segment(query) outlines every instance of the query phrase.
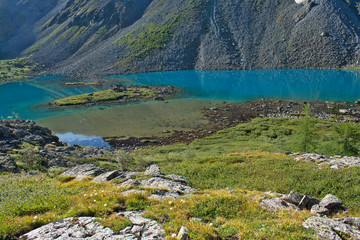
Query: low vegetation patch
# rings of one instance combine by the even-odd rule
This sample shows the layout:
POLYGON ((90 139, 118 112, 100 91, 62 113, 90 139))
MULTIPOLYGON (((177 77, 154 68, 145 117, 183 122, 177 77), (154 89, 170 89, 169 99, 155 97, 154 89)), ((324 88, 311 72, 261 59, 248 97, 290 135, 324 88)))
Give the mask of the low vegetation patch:
POLYGON ((0 84, 3 84, 17 81, 25 79, 31 77, 37 71, 39 66, 27 58, 16 58, 18 59, 4 60, 0 60, 0 84))
POLYGON ((129 102, 143 100, 148 100, 153 99, 159 94, 161 90, 158 91, 148 87, 143 87, 133 86, 131 87, 122 87, 121 91, 114 88, 96 92, 92 93, 79 95, 58 99, 53 102, 54 105, 59 106, 72 106, 88 104, 95 104, 109 102, 117 101, 121 100, 125 102, 129 102))

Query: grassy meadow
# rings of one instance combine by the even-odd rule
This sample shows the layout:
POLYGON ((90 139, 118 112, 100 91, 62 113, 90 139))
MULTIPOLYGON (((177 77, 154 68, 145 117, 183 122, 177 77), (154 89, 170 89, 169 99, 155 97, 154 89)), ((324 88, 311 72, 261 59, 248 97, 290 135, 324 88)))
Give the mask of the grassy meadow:
MULTIPOLYGON (((145 210, 144 216, 155 220, 163 224, 168 239, 174 239, 172 235, 178 232, 182 225, 190 229, 191 239, 318 239, 313 232, 302 227, 302 222, 313 214, 305 210, 299 211, 289 210, 270 213, 259 206, 259 197, 269 196, 264 192, 271 191, 281 193, 288 193, 292 190, 319 198, 331 193, 339 197, 348 211, 333 217, 358 216, 360 212, 360 167, 332 169, 327 165, 318 166, 313 163, 296 161, 284 152, 307 150, 328 155, 351 153, 358 155, 358 125, 351 123, 339 124, 329 120, 299 119, 283 119, 263 118, 223 130, 212 136, 203 139, 199 139, 188 145, 180 144, 158 147, 139 149, 128 152, 119 149, 116 160, 110 160, 113 167, 142 170, 153 162, 159 164, 163 172, 182 175, 190 179, 189 185, 197 189, 193 195, 173 200, 160 201, 147 198, 154 190, 147 188, 145 193, 125 196, 120 193, 128 189, 119 187, 119 181, 107 183, 94 183, 87 179, 81 181, 59 177, 60 171, 53 170, 31 177, 27 177, 11 174, 0 175, 0 233, 3 238, 20 235, 39 226, 70 216, 90 216, 99 217, 100 222, 116 231, 120 230, 130 223, 127 219, 119 216, 115 213, 124 210, 145 210), (313 141, 308 141, 309 135, 313 141)), ((93 162, 99 165, 106 166, 110 159, 90 159, 85 162, 93 162)), ((145 176, 138 175, 139 180, 145 176)))

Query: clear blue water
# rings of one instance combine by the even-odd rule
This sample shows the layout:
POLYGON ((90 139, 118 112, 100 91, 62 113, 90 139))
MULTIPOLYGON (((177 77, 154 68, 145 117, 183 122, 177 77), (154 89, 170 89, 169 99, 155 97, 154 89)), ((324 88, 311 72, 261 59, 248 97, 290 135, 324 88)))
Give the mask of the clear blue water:
POLYGON ((360 98, 360 71, 327 70, 250 70, 246 71, 188 71, 162 72, 139 74, 116 76, 117 79, 129 79, 132 84, 155 85, 170 85, 185 88, 187 97, 207 98, 236 101, 242 101, 263 98, 276 98, 298 100, 321 100, 344 101, 354 101, 360 98))
MULTIPOLYGON (((61 115, 84 113, 92 109, 113 108, 111 104, 103 106, 68 108, 48 108, 47 103, 62 97, 92 92, 108 88, 111 84, 126 81, 126 84, 147 85, 170 85, 184 88, 184 92, 179 98, 196 98, 216 100, 241 101, 263 98, 276 98, 281 99, 304 100, 354 101, 360 98, 360 71, 324 70, 250 70, 248 71, 187 71, 165 72, 126 75, 109 77, 109 84, 98 87, 63 87, 64 80, 59 76, 45 76, 25 82, 0 85, 0 117, 5 118, 16 115, 24 119, 38 120, 61 115)), ((84 136, 71 136, 74 141, 78 141, 84 136)))

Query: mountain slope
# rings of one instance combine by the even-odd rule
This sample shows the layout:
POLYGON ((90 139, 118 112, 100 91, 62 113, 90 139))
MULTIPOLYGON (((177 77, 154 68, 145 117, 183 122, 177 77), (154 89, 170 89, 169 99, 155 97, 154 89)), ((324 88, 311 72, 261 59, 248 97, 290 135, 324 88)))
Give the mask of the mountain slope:
POLYGON ((46 65, 50 72, 81 76, 87 76, 91 74, 105 74, 190 69, 243 69, 266 68, 340 68, 357 64, 359 53, 360 18, 358 9, 360 1, 330 0, 306 0, 301 3, 289 0, 180 0, 176 1, 164 0, 70 0, 58 2, 48 7, 48 14, 38 20, 33 29, 37 40, 21 54, 31 56, 33 60, 46 65))

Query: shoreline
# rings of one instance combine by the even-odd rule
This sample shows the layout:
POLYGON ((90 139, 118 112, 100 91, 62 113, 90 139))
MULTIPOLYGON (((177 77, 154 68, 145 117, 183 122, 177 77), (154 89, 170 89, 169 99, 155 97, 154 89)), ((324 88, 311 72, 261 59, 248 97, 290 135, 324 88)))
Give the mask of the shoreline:
POLYGON ((319 101, 300 101, 272 99, 261 99, 257 100, 249 101, 239 103, 229 102, 218 103, 216 107, 206 107, 202 109, 201 113, 209 122, 200 128, 187 131, 185 130, 177 130, 171 131, 163 130, 168 136, 136 137, 110 137, 104 136, 103 139, 115 148, 135 149, 141 147, 147 147, 167 145, 182 143, 188 144, 197 139, 209 136, 221 130, 233 127, 239 124, 248 122, 255 118, 273 117, 296 118, 303 116, 303 112, 304 104, 309 103, 312 113, 315 118, 332 119, 335 121, 347 121, 360 122, 360 104, 347 102, 319 101))

